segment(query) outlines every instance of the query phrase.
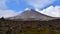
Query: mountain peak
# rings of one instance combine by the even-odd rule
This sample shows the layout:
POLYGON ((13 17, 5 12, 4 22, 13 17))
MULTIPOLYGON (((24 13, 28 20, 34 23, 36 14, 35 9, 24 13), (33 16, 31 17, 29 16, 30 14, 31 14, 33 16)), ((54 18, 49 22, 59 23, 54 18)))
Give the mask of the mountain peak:
POLYGON ((51 17, 38 12, 39 11, 37 11, 33 9, 26 8, 26 10, 20 14, 14 17, 10 18, 10 19, 14 20, 12 19, 17 20, 23 20, 27 21, 32 20, 41 20, 39 21, 48 20, 52 20, 54 18, 51 17))
POLYGON ((36 11, 33 9, 27 8, 23 11, 36 11))
POLYGON ((25 11, 28 10, 32 10, 30 8, 26 8, 25 11))

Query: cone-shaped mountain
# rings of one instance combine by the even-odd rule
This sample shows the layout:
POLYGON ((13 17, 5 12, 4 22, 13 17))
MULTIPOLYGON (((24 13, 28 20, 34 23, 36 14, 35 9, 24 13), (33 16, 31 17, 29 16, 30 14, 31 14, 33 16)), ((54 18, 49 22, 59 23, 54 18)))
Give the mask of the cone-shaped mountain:
POLYGON ((31 10, 27 10, 18 15, 14 17, 9 18, 11 19, 14 20, 12 19, 17 20, 41 20, 39 21, 46 20, 50 20, 54 19, 54 18, 43 14, 38 12, 39 11, 36 11, 32 9, 31 10))

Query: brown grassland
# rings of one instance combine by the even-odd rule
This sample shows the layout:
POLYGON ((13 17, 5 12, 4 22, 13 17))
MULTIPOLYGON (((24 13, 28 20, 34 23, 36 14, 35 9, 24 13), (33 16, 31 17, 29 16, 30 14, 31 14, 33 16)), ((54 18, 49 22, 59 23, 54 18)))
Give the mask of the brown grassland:
POLYGON ((60 20, 59 19, 48 21, 14 21, 10 20, 0 19, 0 34, 60 34, 60 20))

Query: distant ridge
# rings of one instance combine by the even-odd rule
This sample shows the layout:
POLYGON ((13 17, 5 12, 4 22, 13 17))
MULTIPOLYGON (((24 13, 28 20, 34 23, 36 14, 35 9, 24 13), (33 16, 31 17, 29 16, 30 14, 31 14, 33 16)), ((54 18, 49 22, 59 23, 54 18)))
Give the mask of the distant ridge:
POLYGON ((39 12, 34 10, 35 9, 31 9, 27 10, 27 8, 25 11, 20 14, 16 15, 18 16, 8 18, 8 19, 13 20, 15 20, 20 21, 20 20, 24 21, 28 21, 37 20, 42 21, 46 21, 54 19, 56 19, 56 18, 48 16, 44 14, 40 13, 39 12))

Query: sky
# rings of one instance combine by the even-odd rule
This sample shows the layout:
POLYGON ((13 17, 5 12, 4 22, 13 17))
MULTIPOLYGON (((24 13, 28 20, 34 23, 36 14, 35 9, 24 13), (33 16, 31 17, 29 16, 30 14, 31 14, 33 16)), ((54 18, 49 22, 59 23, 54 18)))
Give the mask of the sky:
POLYGON ((0 17, 6 17, 4 18, 15 16, 22 12, 26 9, 29 8, 30 9, 34 9, 39 12, 52 17, 60 17, 60 0, 0 0, 0 17))

